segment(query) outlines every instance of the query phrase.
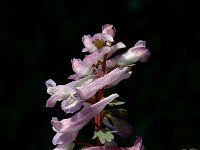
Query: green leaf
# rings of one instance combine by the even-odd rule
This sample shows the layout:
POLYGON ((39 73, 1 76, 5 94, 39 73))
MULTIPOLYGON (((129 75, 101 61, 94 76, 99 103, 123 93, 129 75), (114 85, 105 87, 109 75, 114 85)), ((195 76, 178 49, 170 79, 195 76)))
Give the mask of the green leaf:
POLYGON ((111 101, 109 104, 110 106, 121 105, 125 103, 126 102, 122 102, 115 99, 116 100, 111 101))
POLYGON ((98 137, 101 143, 103 144, 107 141, 110 142, 114 139, 114 135, 109 131, 102 129, 103 130, 96 131, 94 132, 94 136, 91 138, 94 139, 98 137))

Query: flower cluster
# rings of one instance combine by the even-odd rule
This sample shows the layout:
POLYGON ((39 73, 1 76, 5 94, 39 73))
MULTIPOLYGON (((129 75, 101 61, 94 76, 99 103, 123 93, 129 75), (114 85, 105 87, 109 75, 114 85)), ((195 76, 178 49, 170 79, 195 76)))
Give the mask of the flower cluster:
POLYGON ((146 42, 141 40, 137 42, 134 46, 123 53, 113 56, 114 53, 119 50, 126 47, 124 43, 120 42, 114 42, 114 38, 116 31, 113 25, 106 24, 102 28, 102 32, 94 35, 87 35, 83 36, 82 41, 85 47, 81 51, 89 53, 83 60, 75 58, 71 60, 73 70, 75 74, 69 76, 73 81, 63 85, 57 85, 52 79, 46 80, 47 92, 51 96, 46 103, 46 107, 52 107, 56 105, 57 101, 61 101, 61 108, 66 113, 71 113, 72 117, 60 121, 55 117, 52 118, 51 123, 56 134, 53 139, 53 144, 58 146, 53 150, 72 150, 76 144, 75 140, 80 130, 88 123, 94 120, 95 128, 93 139, 96 139, 96 146, 89 146, 82 148, 86 150, 142 150, 142 142, 141 137, 137 139, 133 147, 125 148, 119 148, 114 138, 115 134, 121 137, 125 138, 131 135, 132 131, 132 126, 122 119, 125 113, 126 113, 124 109, 103 109, 108 105, 111 107, 125 103, 115 99, 120 96, 115 93, 105 97, 104 91, 117 85, 121 80, 129 78, 132 72, 131 67, 136 61, 144 62, 147 60, 150 54, 145 46, 146 42))

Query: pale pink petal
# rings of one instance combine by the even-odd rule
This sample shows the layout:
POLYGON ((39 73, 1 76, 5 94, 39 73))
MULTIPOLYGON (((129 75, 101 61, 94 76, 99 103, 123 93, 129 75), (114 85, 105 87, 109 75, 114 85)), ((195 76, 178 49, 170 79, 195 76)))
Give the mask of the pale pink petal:
POLYGON ((82 104, 82 101, 81 100, 73 99, 73 97, 70 97, 66 100, 62 101, 61 106, 62 110, 66 113, 73 113, 77 111, 81 108, 82 104))
POLYGON ((136 62, 139 61, 143 62, 147 61, 148 57, 149 57, 150 53, 148 50, 147 48, 146 50, 145 43, 144 41, 138 41, 140 42, 136 43, 136 45, 128 50, 128 51, 121 55, 121 56, 118 61, 118 65, 120 65, 124 66, 131 65, 136 62))
POLYGON ((92 66, 98 62, 98 61, 103 59, 103 56, 111 50, 110 47, 106 46, 101 49, 94 52, 88 55, 86 55, 86 56, 83 60, 83 61, 79 59, 72 59, 72 68, 77 75, 70 76, 71 80, 72 78, 75 79, 80 78, 93 73, 94 69, 92 66))
POLYGON ((141 47, 141 46, 145 47, 146 45, 146 41, 140 40, 133 46, 137 46, 141 47))
POLYGON ((65 133, 59 133, 59 132, 54 136, 53 141, 52 141, 54 145, 58 145, 57 146, 54 150, 72 150, 75 144, 72 142, 75 140, 78 133, 76 130, 75 132, 65 133))
POLYGON ((92 66, 90 66, 84 62, 79 59, 75 59, 75 57, 72 61, 72 67, 73 71, 77 74, 79 78, 83 77, 87 75, 92 74, 92 73, 94 69, 92 66))
POLYGON ((90 83, 83 85, 79 87, 77 87, 77 92, 80 96, 83 99, 87 99, 93 96, 98 90, 103 88, 104 86, 109 85, 116 82, 117 81, 121 79, 119 79, 129 68, 127 67, 123 67, 125 68, 116 68, 109 73, 102 77, 97 79, 90 83))
POLYGON ((125 73, 120 76, 120 78, 119 78, 107 86, 106 87, 106 88, 110 88, 115 86, 120 82, 125 79, 127 79, 131 76, 132 72, 133 71, 126 71, 125 73))
POLYGON ((67 119, 63 119, 62 121, 58 121, 54 118, 53 117, 51 122, 54 128, 59 132, 64 132, 62 133, 69 132, 77 131, 79 130, 86 124, 97 114, 101 112, 107 104, 117 97, 119 96, 117 94, 113 94, 109 96, 90 106, 84 107, 81 111, 77 113, 72 117, 67 119))
POLYGON ((108 58, 113 55, 116 51, 122 48, 125 48, 126 47, 124 43, 120 42, 116 44, 111 47, 111 51, 107 54, 107 58, 108 58))
POLYGON ((54 107, 57 102, 59 94, 56 94, 52 96, 47 100, 46 104, 46 107, 54 107))
POLYGON ((83 60, 84 63, 91 66, 94 64, 95 64, 99 61, 97 60, 102 60, 103 56, 107 53, 111 51, 110 47, 106 46, 101 49, 96 51, 91 54, 86 56, 83 60))
POLYGON ((102 27, 102 33, 106 33, 112 36, 113 38, 115 36, 116 30, 113 26, 114 25, 107 24, 103 26, 102 27))
POLYGON ((89 51, 91 53, 96 51, 97 49, 92 42, 93 40, 93 38, 89 35, 85 35, 82 37, 82 41, 85 47, 86 48, 82 49, 82 52, 86 52, 89 51))

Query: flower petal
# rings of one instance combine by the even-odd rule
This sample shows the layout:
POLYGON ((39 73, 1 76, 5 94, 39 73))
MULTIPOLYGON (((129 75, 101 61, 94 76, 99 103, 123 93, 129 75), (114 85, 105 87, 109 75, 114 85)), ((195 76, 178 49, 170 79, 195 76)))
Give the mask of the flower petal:
POLYGON ((149 57, 150 53, 148 50, 148 48, 147 50, 145 46, 146 42, 141 40, 137 42, 134 47, 130 48, 128 51, 121 55, 121 56, 118 61, 118 65, 127 66, 127 65, 131 65, 136 62, 139 61, 143 62, 147 61, 148 57, 149 57))
POLYGON ((102 48, 101 49, 96 51, 91 54, 86 56, 83 60, 84 63, 90 66, 92 66, 92 65, 97 63, 99 61, 97 60, 102 60, 103 56, 107 53, 111 51, 110 47, 106 46, 102 48))
POLYGON ((82 101, 72 98, 74 97, 70 97, 66 100, 62 101, 61 106, 62 110, 66 113, 73 113, 80 109, 82 105, 82 101))
POLYGON ((120 78, 116 79, 116 80, 107 86, 106 87, 106 88, 110 88, 115 86, 120 82, 125 79, 129 78, 131 76, 132 72, 133 71, 126 71, 125 73, 120 76, 120 78))
POLYGON ((107 58, 108 58, 113 55, 116 51, 122 48, 125 48, 126 47, 124 43, 120 42, 116 44, 111 47, 111 51, 108 53, 107 58))
POLYGON ((76 132, 64 133, 59 133, 59 132, 54 136, 53 141, 52 141, 54 145, 58 145, 57 146, 54 150, 72 150, 74 146, 73 140, 74 141, 75 140, 78 133, 79 132, 74 131, 76 132))
POLYGON ((56 85, 56 83, 51 79, 47 80, 45 83, 47 88, 50 87, 55 87, 56 85))
POLYGON ((102 27, 102 33, 105 33, 111 35, 113 38, 115 36, 116 30, 113 26, 114 25, 106 24, 103 26, 102 27))
POLYGON ((46 107, 54 107, 58 99, 59 94, 56 94, 52 96, 47 100, 46 104, 46 107))
POLYGON ((105 41, 113 42, 114 41, 113 37, 109 34, 105 33, 98 33, 94 35, 93 38, 94 39, 101 39, 105 41))
POLYGON ((93 40, 93 38, 89 35, 85 35, 82 37, 82 41, 85 47, 85 48, 82 49, 82 52, 87 52, 87 51, 91 53, 96 51, 97 49, 92 42, 93 40))
POLYGON ((88 65, 88 64, 84 62, 79 59, 75 59, 75 58, 71 60, 72 64, 72 68, 75 73, 76 73, 79 78, 83 77, 87 75, 92 74, 92 73, 94 69, 91 65, 88 65))
POLYGON ((104 86, 114 83, 119 80, 120 80, 119 78, 130 68, 126 67, 123 67, 125 68, 116 68, 109 73, 102 77, 97 79, 90 83, 83 85, 79 87, 77 87, 77 92, 80 96, 83 99, 87 99, 92 97, 98 90, 103 88, 104 86))
POLYGON ((64 100, 69 98, 69 96, 74 95, 76 93, 75 88, 76 84, 80 83, 79 82, 79 80, 75 80, 77 81, 73 81, 65 85, 60 85, 53 87, 49 87, 47 90, 47 92, 51 95, 53 95, 47 100, 46 105, 46 107, 51 107, 55 106, 56 102, 60 100, 64 100))
POLYGON ((118 97, 118 94, 113 94, 105 98, 98 102, 90 106, 84 107, 81 111, 77 113, 72 117, 67 119, 63 119, 62 121, 58 121, 54 118, 53 117, 51 122, 54 128, 59 132, 71 132, 80 130, 83 126, 89 122, 94 116, 102 111, 107 104, 117 97, 118 97))

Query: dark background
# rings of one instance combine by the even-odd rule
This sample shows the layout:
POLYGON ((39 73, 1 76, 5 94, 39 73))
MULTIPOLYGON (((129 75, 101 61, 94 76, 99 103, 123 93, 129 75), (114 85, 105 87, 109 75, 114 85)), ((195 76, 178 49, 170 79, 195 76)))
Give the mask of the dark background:
MULTIPOLYGON (((50 124, 51 116, 57 116, 64 119, 64 114, 60 109, 59 104, 54 108, 46 108, 45 104, 49 96, 46 92, 45 81, 51 78, 59 84, 64 84, 70 81, 66 78, 73 73, 70 61, 73 58, 82 58, 85 56, 81 52, 83 45, 81 39, 83 35, 101 32, 101 26, 108 23, 114 25, 117 30, 115 41, 121 41, 126 44, 127 49, 135 44, 139 40, 143 40, 147 41, 147 47, 151 53, 149 60, 145 63, 138 63, 133 68, 133 73, 131 78, 120 83, 115 90, 120 96, 120 100, 127 102, 124 106, 128 110, 129 114, 127 118, 134 128, 134 132, 131 138, 132 140, 140 134, 143 138, 143 142, 147 150, 177 150, 185 148, 200 148, 200 126, 199 122, 200 116, 200 112, 198 103, 199 99, 200 70, 199 53, 200 31, 198 22, 200 15, 199 6, 196 1, 168 0, 169 1, 141 0, 109 1, 103 0, 99 1, 95 0, 91 1, 70 1, 59 0, 55 1, 41 0, 19 0, 15 2, 8 0, 0 0, 0 66, 1 70, 0 87, 1 99, 0 97, 1 134, 2 142, 1 146, 6 146, 8 150, 13 146, 18 149, 31 150, 43 150, 54 149, 51 141, 54 135, 50 124)), ((132 146, 130 141, 121 141, 128 146, 132 146)))

